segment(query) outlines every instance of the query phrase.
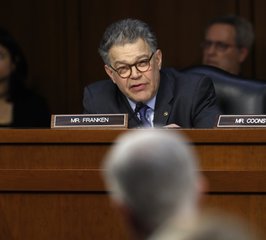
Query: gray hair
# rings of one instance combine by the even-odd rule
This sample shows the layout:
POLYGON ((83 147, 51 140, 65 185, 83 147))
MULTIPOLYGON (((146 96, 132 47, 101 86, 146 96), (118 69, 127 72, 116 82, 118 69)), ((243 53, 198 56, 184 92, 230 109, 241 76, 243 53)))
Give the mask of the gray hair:
POLYGON ((238 47, 240 48, 244 47, 250 49, 253 43, 254 39, 254 33, 252 24, 247 20, 241 17, 232 15, 228 15, 230 16, 224 16, 215 18, 210 21, 207 26, 207 30, 211 25, 216 24, 226 24, 230 25, 234 27, 236 32, 236 40, 235 40, 238 47))
POLYGON ((103 36, 98 50, 105 64, 110 64, 108 56, 108 53, 111 47, 115 45, 123 45, 128 43, 132 43, 136 42, 139 38, 143 39, 149 46, 152 52, 155 52, 157 49, 157 40, 155 34, 151 30, 147 23, 140 20, 134 19, 125 19, 116 22, 110 25, 105 31, 103 36))
POLYGON ((180 213, 187 210, 196 205, 198 191, 196 187, 198 176, 197 160, 192 148, 183 137, 176 132, 149 129, 147 130, 135 130, 125 134, 120 137, 117 143, 106 156, 103 167, 108 171, 104 171, 107 188, 111 193, 113 200, 130 208, 138 221, 143 227, 152 231, 163 223, 175 213, 180 213))

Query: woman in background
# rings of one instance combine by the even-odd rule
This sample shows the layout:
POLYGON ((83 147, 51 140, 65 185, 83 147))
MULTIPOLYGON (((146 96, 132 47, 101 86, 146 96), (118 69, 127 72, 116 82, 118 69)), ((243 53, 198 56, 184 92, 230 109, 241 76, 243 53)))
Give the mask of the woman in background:
POLYGON ((0 28, 0 126, 3 127, 25 128, 36 127, 48 127, 50 124, 50 114, 46 103, 44 99, 26 87, 25 82, 28 76, 28 68, 26 60, 20 48, 12 36, 4 29, 0 28))

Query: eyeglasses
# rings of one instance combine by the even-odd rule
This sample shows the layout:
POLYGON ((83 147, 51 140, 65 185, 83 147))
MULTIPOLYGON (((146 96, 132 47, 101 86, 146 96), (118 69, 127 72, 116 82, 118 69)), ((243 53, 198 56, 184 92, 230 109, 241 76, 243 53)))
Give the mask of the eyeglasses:
POLYGON ((201 47, 205 50, 206 50, 212 47, 213 45, 214 47, 217 51, 223 52, 227 50, 228 48, 233 47, 237 47, 237 45, 230 44, 219 41, 213 41, 205 40, 201 45, 201 47))
POLYGON ((110 66, 121 78, 129 78, 131 76, 132 72, 132 67, 135 66, 135 67, 138 71, 142 73, 148 71, 150 67, 150 62, 155 52, 154 51, 148 59, 144 59, 133 64, 127 64, 123 66, 119 67, 117 69, 113 68, 110 64, 110 66))

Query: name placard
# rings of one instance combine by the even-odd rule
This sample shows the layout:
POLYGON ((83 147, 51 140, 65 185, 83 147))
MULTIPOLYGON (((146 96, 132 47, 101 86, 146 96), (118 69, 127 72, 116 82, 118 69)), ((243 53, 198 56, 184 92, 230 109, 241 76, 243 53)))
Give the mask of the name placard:
POLYGON ((61 114, 57 114, 59 115, 52 115, 51 118, 51 128, 127 128, 128 126, 128 115, 126 114, 73 114, 65 114, 67 115, 61 114))
POLYGON ((251 128, 260 127, 266 127, 266 115, 220 115, 218 120, 217 127, 229 127, 233 128, 246 127, 253 127, 251 128))

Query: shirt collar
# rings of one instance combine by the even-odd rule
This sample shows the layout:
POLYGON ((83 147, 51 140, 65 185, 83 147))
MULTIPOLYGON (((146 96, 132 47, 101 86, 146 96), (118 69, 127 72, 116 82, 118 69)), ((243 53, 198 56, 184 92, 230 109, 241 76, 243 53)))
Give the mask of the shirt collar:
MULTIPOLYGON (((154 111, 155 106, 156 96, 153 97, 153 98, 146 102, 143 103, 145 104, 151 109, 154 111)), ((133 111, 135 111, 136 106, 136 102, 135 102, 131 100, 127 97, 127 99, 133 111)))

